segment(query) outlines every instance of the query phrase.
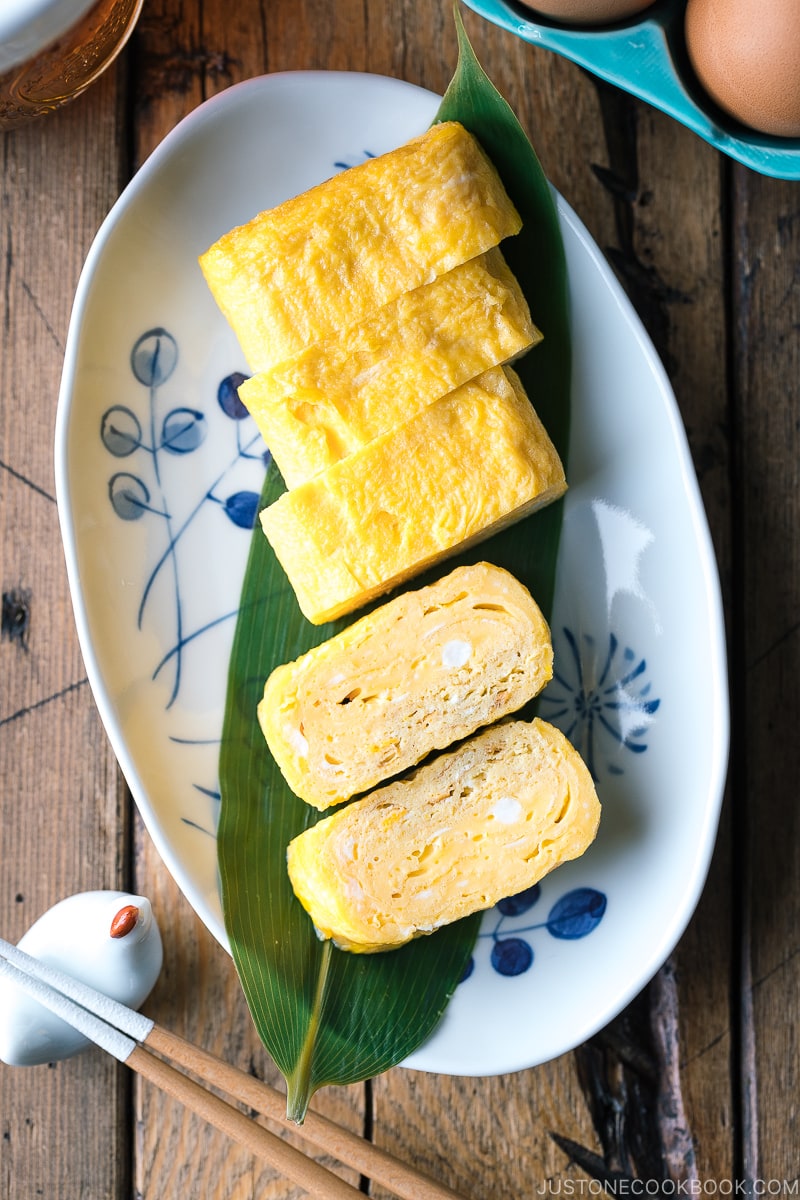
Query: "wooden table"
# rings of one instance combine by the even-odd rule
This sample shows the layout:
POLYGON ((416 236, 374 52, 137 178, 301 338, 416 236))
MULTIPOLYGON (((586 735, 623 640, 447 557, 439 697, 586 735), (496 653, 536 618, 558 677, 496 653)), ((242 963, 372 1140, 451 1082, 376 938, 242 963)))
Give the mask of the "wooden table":
MULTIPOLYGON (((729 788, 711 874, 698 910, 669 964, 617 1022, 575 1053, 517 1075, 484 1079, 438 1077, 398 1068, 366 1085, 322 1093, 318 1106, 476 1200, 515 1200, 545 1193, 586 1194, 606 1172, 670 1181, 663 1194, 710 1192, 797 1194, 800 1153, 800 841, 798 699, 800 688, 800 188, 738 168, 670 119, 598 83, 566 61, 520 42, 466 12, 464 23, 484 64, 525 123, 551 179, 586 222, 627 289, 666 364, 684 416, 713 533, 726 600, 732 687, 733 748, 729 788)), ((136 815, 96 714, 76 639, 57 524, 52 452, 56 400, 72 297, 92 236, 124 185, 174 124, 210 94, 259 73, 321 67, 389 74, 441 92, 453 71, 456 48, 448 0, 148 0, 138 30, 118 64, 80 100, 48 119, 3 137, 0 319, 0 577, 3 599, 0 657, 0 930, 14 941, 54 901, 77 890, 123 886, 151 896, 166 939, 165 968, 147 1009, 157 1020, 262 1077, 277 1077, 254 1033, 230 960, 208 934, 173 883, 136 815)), ((290 1197, 297 1191, 97 1050, 67 1062, 28 1070, 0 1067, 0 1196, 8 1200, 290 1197)))

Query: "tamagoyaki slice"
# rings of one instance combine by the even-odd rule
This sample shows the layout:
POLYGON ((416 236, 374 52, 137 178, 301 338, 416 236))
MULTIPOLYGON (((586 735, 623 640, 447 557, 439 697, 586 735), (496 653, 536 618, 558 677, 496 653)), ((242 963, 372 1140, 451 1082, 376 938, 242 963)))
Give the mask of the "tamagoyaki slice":
POLYGON ((249 378, 239 387, 239 397, 250 412, 289 489, 296 487, 383 433, 399 425, 432 402, 490 368, 512 360, 542 340, 523 295, 499 248, 494 248, 419 288, 405 293, 348 330, 318 341, 294 358, 249 378))
POLYGON ((601 809, 589 769, 564 735, 551 724, 536 720, 502 722, 472 737, 456 749, 422 765, 407 778, 385 786, 327 816, 295 838, 288 847, 287 864, 293 890, 309 914, 320 937, 333 940, 341 949, 365 953, 389 950, 533 886, 557 866, 584 853, 596 835, 601 809))
POLYGON ((512 368, 496 367, 434 402, 400 426, 387 432, 309 481, 284 493, 260 513, 262 527, 291 583, 301 611, 312 624, 320 624, 353 611, 452 554, 484 538, 561 496, 567 488, 561 460, 512 368))
POLYGON ((396 149, 356 165, 222 235, 198 260, 212 294, 237 337, 251 371, 266 370, 337 330, 342 331, 403 293, 423 285, 520 231, 521 221, 495 169, 474 137, 457 122, 442 122, 396 149))
POLYGON ((518 710, 551 679, 553 658, 549 627, 527 589, 504 569, 482 562, 457 568, 429 586, 398 595, 293 662, 277 667, 268 678, 257 714, 269 748, 291 789, 309 804, 322 810, 348 799, 417 764, 432 751, 445 748, 485 725, 518 710))

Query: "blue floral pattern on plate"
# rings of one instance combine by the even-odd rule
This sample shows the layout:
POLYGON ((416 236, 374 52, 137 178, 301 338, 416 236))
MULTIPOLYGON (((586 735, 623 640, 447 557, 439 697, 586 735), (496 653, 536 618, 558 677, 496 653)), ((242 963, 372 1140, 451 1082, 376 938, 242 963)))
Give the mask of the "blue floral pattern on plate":
MULTIPOLYGON (((174 642, 154 668, 153 679, 170 666, 173 680, 167 708, 171 707, 180 693, 183 655, 187 647, 218 621, 188 632, 184 628, 180 564, 180 541, 206 502, 220 505, 233 525, 249 532, 256 518, 259 495, 251 490, 238 490, 222 498, 219 492, 228 473, 239 459, 260 457, 255 451, 260 439, 257 433, 242 439, 241 423, 250 418, 236 391, 247 376, 237 372, 223 378, 216 393, 221 410, 234 422, 235 444, 229 464, 200 493, 192 512, 176 528, 170 510, 168 484, 168 457, 190 455, 202 445, 208 435, 205 413, 167 399, 162 405, 159 393, 173 373, 178 360, 178 346, 174 337, 164 328, 153 328, 139 336, 130 354, 130 364, 135 380, 146 389, 147 399, 144 421, 128 405, 114 404, 103 414, 100 435, 106 450, 116 458, 127 459, 140 452, 141 470, 135 474, 129 470, 116 472, 109 478, 108 493, 113 510, 123 521, 137 521, 149 513, 164 522, 165 546, 145 581, 139 606, 137 625, 141 629, 150 593, 162 570, 171 570, 174 590, 174 642)), ((231 620, 236 611, 220 615, 219 620, 231 620)))
POLYGON ((647 660, 629 647, 623 646, 615 632, 609 632, 603 642, 588 634, 577 635, 566 626, 562 631, 563 642, 557 655, 553 679, 540 700, 546 718, 558 726, 581 753, 596 782, 603 767, 609 774, 621 774, 625 767, 611 754, 621 748, 635 754, 642 754, 647 748, 646 736, 660 704, 660 700, 652 696, 652 685, 647 675, 647 660))
MULTIPOLYGON (((562 940, 577 940, 587 936, 596 928, 606 911, 607 897, 603 892, 591 887, 579 887, 564 893, 551 907, 546 920, 530 924, 508 924, 515 919, 527 914, 541 898, 541 884, 536 884, 522 892, 500 901, 493 910, 498 915, 491 929, 483 928, 479 936, 493 940, 490 958, 491 967, 501 976, 512 977, 525 973, 534 963, 534 950, 529 940, 520 936, 544 929, 553 937, 562 940)), ((469 978, 474 969, 474 958, 472 958, 463 979, 469 978)))
MULTIPOLYGON (((600 640, 589 634, 576 635, 572 629, 564 626, 555 644, 554 678, 539 700, 541 715, 560 728, 581 753, 596 784, 602 775, 622 775, 625 766, 612 753, 623 749, 638 756, 647 750, 646 737, 661 701, 653 695, 645 658, 622 644, 613 631, 600 640)), ((585 885, 564 893, 552 906, 545 922, 508 928, 507 920, 526 914, 541 897, 539 884, 496 905, 493 912, 499 915, 489 930, 485 919, 480 937, 492 939, 491 966, 500 975, 511 977, 525 973, 534 963, 534 949, 521 935, 545 928, 552 936, 564 940, 576 940, 590 935, 602 919, 607 907, 606 893, 585 885)), ((468 978, 475 966, 472 960, 464 978, 468 978)))

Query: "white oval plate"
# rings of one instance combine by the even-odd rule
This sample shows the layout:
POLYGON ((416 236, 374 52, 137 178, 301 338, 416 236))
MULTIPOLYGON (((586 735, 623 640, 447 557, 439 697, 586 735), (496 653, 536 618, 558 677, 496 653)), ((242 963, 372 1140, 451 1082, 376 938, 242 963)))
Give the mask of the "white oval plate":
MULTIPOLYGON (((199 107, 164 140, 124 192, 99 232, 81 276, 70 327, 57 421, 56 461, 59 510, 78 630, 90 682, 108 736, 157 849, 193 908, 224 945, 214 838, 218 807, 217 757, 230 646, 250 535, 246 527, 263 474, 262 447, 249 418, 240 419, 224 381, 246 369, 238 346, 203 282, 196 257, 226 230, 368 155, 386 152, 428 126, 439 98, 408 84, 377 76, 315 72, 267 76, 238 85, 199 107)), ((570 480, 553 625, 557 669, 541 712, 569 733, 595 773, 604 811, 598 840, 582 859, 557 871, 531 893, 486 914, 470 974, 459 987, 437 1032, 407 1063, 421 1069, 458 1074, 504 1073, 540 1063, 580 1043, 614 1016, 656 971, 683 932, 702 888, 714 841, 727 761, 727 698, 723 624, 714 556, 682 425, 664 372, 636 315, 582 224, 559 198, 570 277, 575 363, 570 480)))

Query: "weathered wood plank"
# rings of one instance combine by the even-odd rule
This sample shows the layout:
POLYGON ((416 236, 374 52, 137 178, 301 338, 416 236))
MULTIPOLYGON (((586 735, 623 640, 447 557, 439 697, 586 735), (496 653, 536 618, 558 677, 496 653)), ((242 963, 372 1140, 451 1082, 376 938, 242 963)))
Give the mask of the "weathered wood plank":
MULTIPOLYGON (((572 1055, 566 1055, 542 1067, 509 1075, 484 1078, 433 1076, 399 1067, 374 1082, 376 1139, 393 1153, 413 1163, 469 1200, 504 1200, 536 1194, 533 1189, 546 1186, 558 1194, 565 1182, 586 1178, 553 1139, 554 1131, 599 1154, 600 1144, 591 1125, 572 1055)), ((390 1194, 378 1187, 372 1193, 383 1200, 390 1194)))
POLYGON ((797 1036, 800 983, 800 827, 796 794, 800 757, 795 718, 800 707, 800 637, 797 630, 800 595, 800 437, 797 414, 800 397, 800 274, 800 204, 796 185, 766 179, 737 168, 732 215, 735 258, 733 390, 738 451, 737 517, 741 552, 739 649, 735 660, 738 688, 736 797, 745 899, 744 1010, 753 1026, 745 1029, 742 1090, 745 1106, 744 1150, 746 1175, 756 1180, 798 1180, 800 1057, 797 1036))
MULTIPOLYGON (((78 274, 95 231, 119 189, 118 75, 113 71, 91 92, 50 119, 3 136, 3 217, 0 235, 5 274, 0 300, 0 421, 0 581, 5 598, 13 597, 25 636, 15 636, 6 623, 0 645, 0 923, 4 935, 16 941, 41 913, 71 891, 119 887, 124 877, 127 839, 126 810, 114 764, 93 705, 77 644, 58 531, 52 462, 53 426, 67 325, 78 274)), ((9 1200, 46 1196, 89 1194, 116 1200, 128 1183, 128 1135, 123 1073, 98 1051, 67 1062, 28 1069, 0 1068, 0 1193, 9 1200)))

